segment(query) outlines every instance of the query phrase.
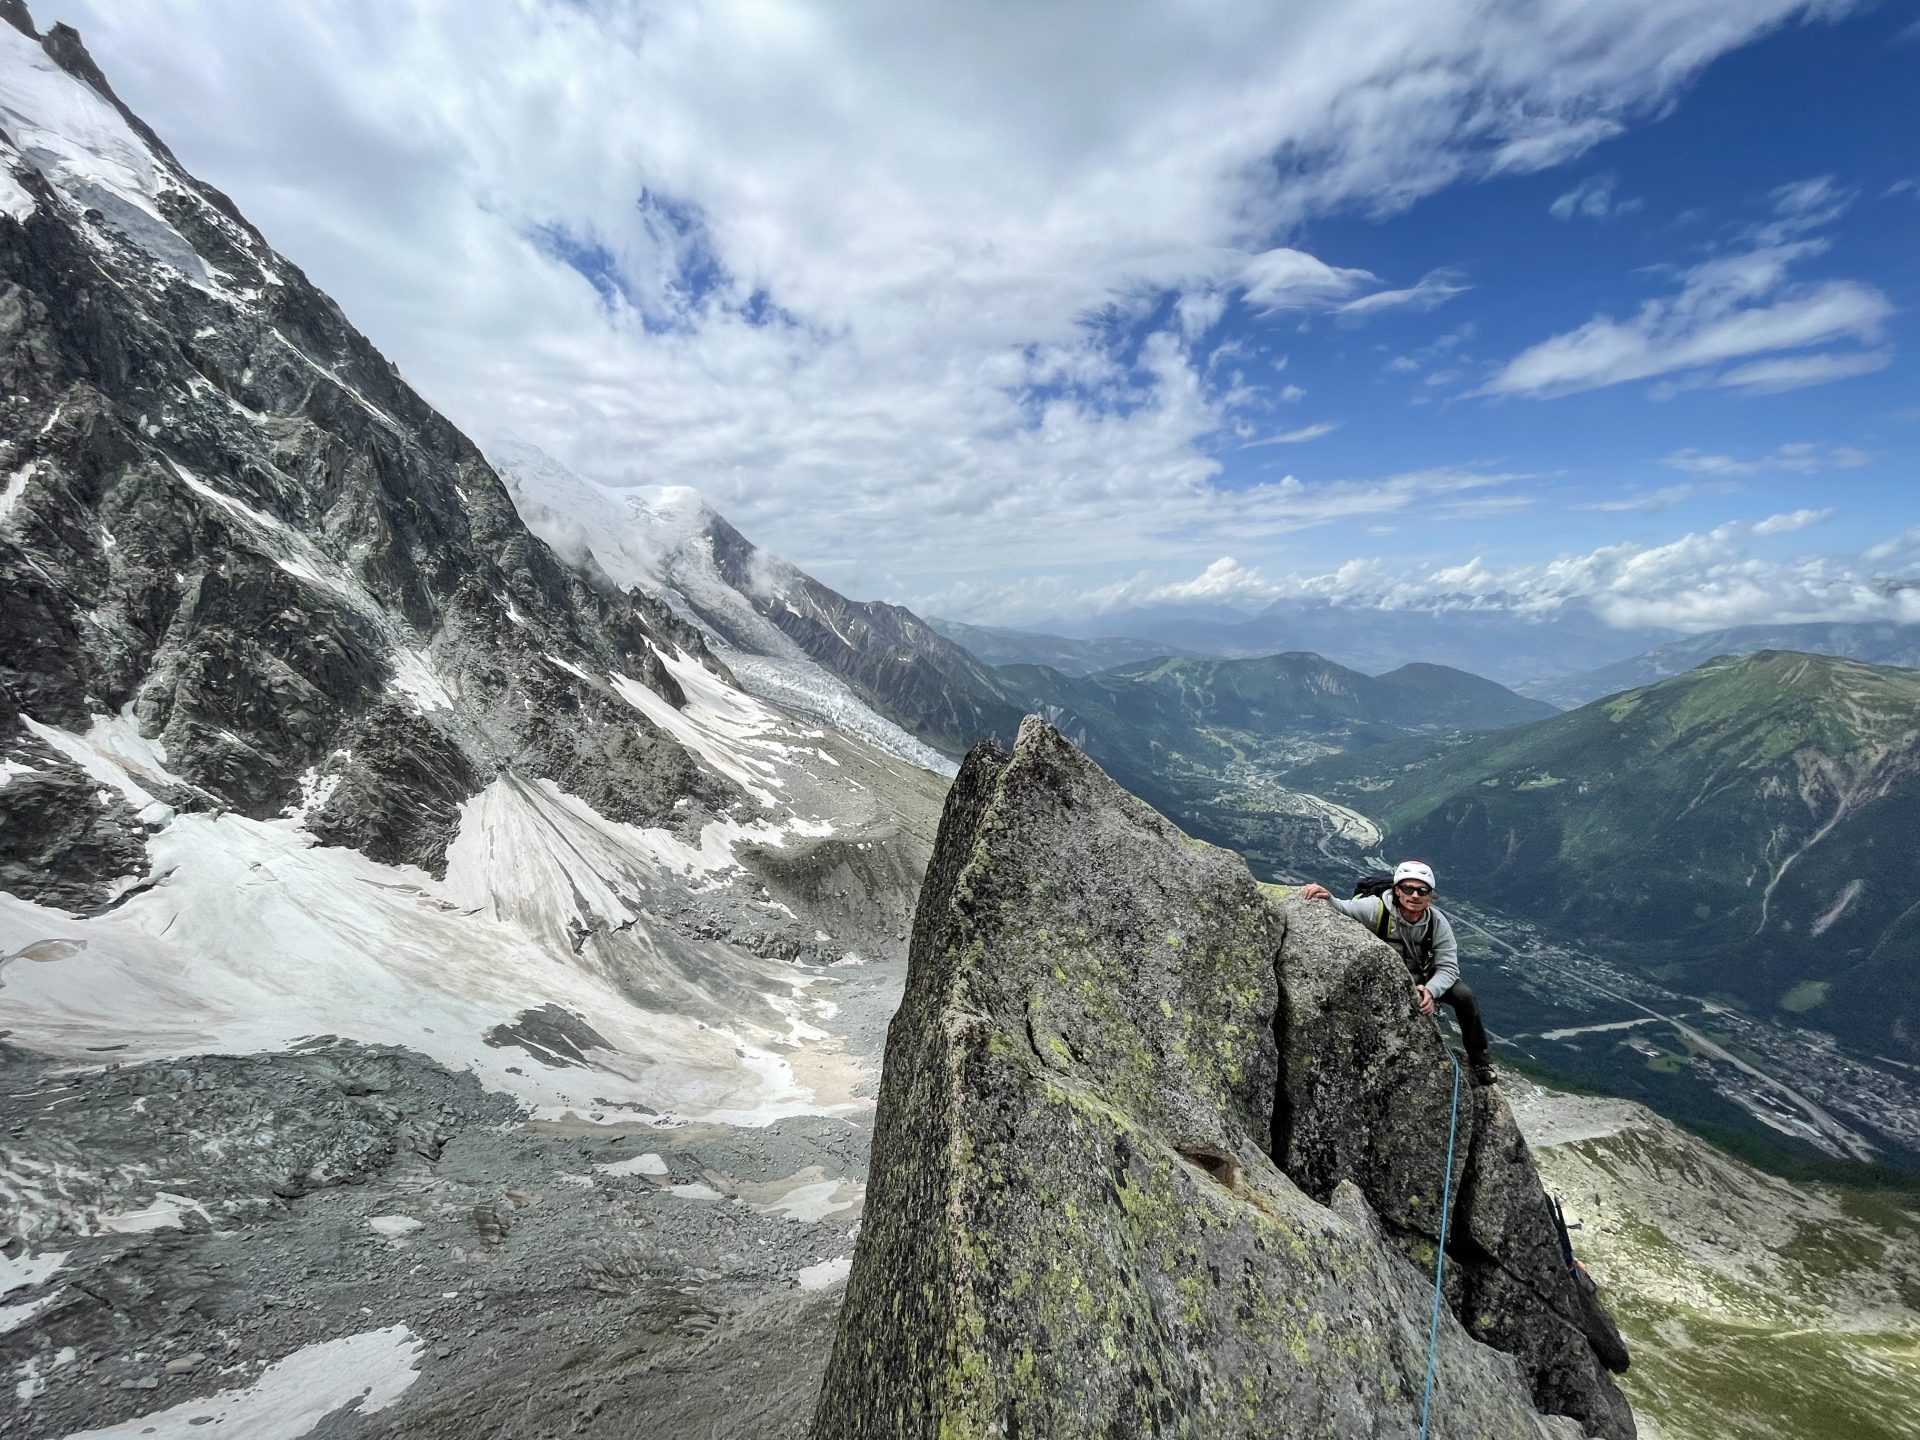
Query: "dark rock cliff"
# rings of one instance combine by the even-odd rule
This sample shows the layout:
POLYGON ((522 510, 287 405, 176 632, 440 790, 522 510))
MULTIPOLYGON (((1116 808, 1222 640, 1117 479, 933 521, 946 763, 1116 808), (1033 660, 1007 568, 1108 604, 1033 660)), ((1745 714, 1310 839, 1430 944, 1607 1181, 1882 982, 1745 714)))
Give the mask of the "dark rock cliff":
MULTIPOLYGON (((986 745, 971 753, 953 789, 916 915, 908 989, 889 1033, 865 1218, 814 1430, 816 1440, 921 1437, 1404 1435, 1418 1431, 1451 1081, 1450 1067, 1386 947, 1320 907, 1274 905, 1233 854, 1197 844, 1113 783, 1048 725, 1028 719, 1011 758, 986 745)), ((1605 1315, 1581 1312, 1558 1260, 1544 1198, 1501 1098, 1483 1091, 1465 1101, 1457 1152, 1450 1306, 1440 1329, 1434 1435, 1631 1437, 1634 1420, 1583 1334, 1619 1346, 1605 1315)))

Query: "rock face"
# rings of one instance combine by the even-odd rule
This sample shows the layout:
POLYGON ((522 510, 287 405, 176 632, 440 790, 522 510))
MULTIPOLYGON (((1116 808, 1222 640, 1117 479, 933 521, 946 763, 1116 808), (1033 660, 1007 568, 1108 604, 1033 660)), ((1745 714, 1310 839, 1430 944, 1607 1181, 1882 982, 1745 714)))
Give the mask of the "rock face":
MULTIPOLYGON (((916 916, 907 993, 889 1032, 864 1224, 814 1428, 815 1440, 879 1437, 1405 1435, 1419 1429, 1433 1254, 1445 1157, 1451 1070, 1385 946, 1313 906, 1275 907, 1234 855, 1197 844, 1117 786, 1043 722, 1028 719, 1011 758, 986 745, 969 755, 951 794, 916 916)), ((1500 1098, 1483 1092, 1466 1108, 1457 1156, 1455 1282, 1439 1335, 1434 1435, 1631 1437, 1633 1418, 1588 1349, 1576 1354, 1577 1316, 1542 1266, 1555 1241, 1539 1187, 1500 1098)))
MULTIPOLYGON (((1425 1022, 1409 1022, 1405 978, 1381 941, 1326 907, 1295 902, 1280 959, 1281 995, 1278 1029, 1283 1074, 1274 1114, 1273 1153, 1284 1171, 1313 1198, 1328 1202, 1343 1181, 1357 1185, 1391 1236, 1424 1267, 1430 1267, 1438 1234, 1441 1174, 1447 1153, 1451 1068, 1425 1022)), ((1577 1286, 1562 1260, 1546 1196, 1507 1103, 1493 1090, 1463 1091, 1455 1148, 1454 1207, 1449 1227, 1449 1300, 1469 1334, 1518 1358, 1540 1410, 1575 1416, 1594 1434, 1631 1435, 1634 1425, 1626 1404, 1603 1370, 1627 1368, 1627 1352, 1611 1318, 1577 1286)))

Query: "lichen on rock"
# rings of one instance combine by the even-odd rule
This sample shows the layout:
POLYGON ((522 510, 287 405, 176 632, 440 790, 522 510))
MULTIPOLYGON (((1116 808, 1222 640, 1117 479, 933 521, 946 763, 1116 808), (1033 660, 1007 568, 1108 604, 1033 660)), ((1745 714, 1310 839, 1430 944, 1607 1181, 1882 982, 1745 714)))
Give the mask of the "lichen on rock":
MULTIPOLYGON (((1408 1240, 1438 1220, 1448 1092, 1431 1093, 1446 1062, 1383 947, 1323 971, 1305 960, 1299 936, 1332 935, 1318 912, 1272 904, 1235 855, 1192 843, 1037 719, 1027 720, 1011 758, 987 744, 970 754, 953 788, 916 915, 907 991, 889 1033, 863 1229, 814 1426, 815 1440, 881 1437, 1404 1435, 1418 1431, 1432 1279, 1409 1260, 1408 1240), (1342 1088, 1286 1050, 1317 1004, 1335 1000, 1378 1010, 1373 1026, 1393 1043, 1372 1059, 1359 1053, 1366 1026, 1329 1027, 1319 1060, 1345 1055, 1358 1071, 1342 1088), (1378 1169, 1362 1164, 1369 1134, 1395 1141, 1378 1169), (1275 1143, 1310 1175, 1299 1185, 1275 1161, 1275 1143), (1390 1204, 1382 1181, 1407 1190, 1390 1204)), ((1536 1409, 1537 1378, 1446 1316, 1438 1346, 1435 1436, 1631 1436, 1631 1414, 1579 1396, 1556 1417, 1536 1409)), ((1520 1304, 1533 1304, 1530 1274, 1515 1284, 1520 1304)), ((1461 1204, 1473 1148, 1463 1136, 1461 1204)), ((1619 1399, 1596 1366, 1590 1379, 1619 1399)))

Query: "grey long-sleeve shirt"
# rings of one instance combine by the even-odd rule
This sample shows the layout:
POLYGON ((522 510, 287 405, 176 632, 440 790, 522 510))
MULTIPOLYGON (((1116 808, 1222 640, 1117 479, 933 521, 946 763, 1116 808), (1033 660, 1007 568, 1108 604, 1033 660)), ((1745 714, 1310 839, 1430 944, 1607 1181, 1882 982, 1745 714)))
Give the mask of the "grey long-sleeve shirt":
MULTIPOLYGON (((1418 924, 1409 923, 1394 906, 1386 937, 1410 961, 1415 961, 1431 926, 1434 940, 1432 960, 1436 968, 1433 977, 1425 982, 1430 994, 1437 999, 1459 978, 1458 946, 1450 923, 1438 909, 1430 906, 1426 915, 1418 924)), ((1390 903, 1385 896, 1362 896, 1345 899, 1330 896, 1331 905, 1380 934, 1380 911, 1390 903)))

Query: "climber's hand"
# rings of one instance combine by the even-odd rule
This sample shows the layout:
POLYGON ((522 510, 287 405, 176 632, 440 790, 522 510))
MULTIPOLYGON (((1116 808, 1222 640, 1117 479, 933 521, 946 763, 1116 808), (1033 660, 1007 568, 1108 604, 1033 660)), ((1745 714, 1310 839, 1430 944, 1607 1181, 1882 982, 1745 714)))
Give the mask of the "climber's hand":
POLYGON ((1302 898, 1310 901, 1317 900, 1326 900, 1331 898, 1331 893, 1324 886, 1310 882, 1302 887, 1299 893, 1302 898))
POLYGON ((1434 1012, 1435 1001, 1427 987, 1422 984, 1414 987, 1416 1002, 1422 1015, 1430 1015, 1434 1012))

